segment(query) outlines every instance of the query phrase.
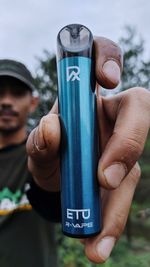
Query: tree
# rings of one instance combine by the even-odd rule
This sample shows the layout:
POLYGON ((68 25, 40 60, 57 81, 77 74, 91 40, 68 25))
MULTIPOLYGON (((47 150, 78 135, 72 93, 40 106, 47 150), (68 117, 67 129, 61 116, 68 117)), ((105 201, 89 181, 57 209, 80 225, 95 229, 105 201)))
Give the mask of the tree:
POLYGON ((29 119, 29 129, 31 130, 38 123, 42 116, 46 115, 50 110, 57 96, 57 81, 56 62, 56 58, 54 54, 52 54, 46 50, 44 50, 44 54, 43 58, 37 58, 38 62, 38 65, 36 70, 35 85, 36 89, 37 87, 37 92, 40 97, 40 102, 38 107, 34 114, 31 115, 29 119))
POLYGON ((121 90, 125 90, 132 87, 139 86, 144 87, 149 89, 150 87, 150 59, 146 60, 144 60, 144 41, 138 36, 136 31, 135 29, 128 26, 126 27, 125 28, 125 33, 124 37, 120 38, 120 39, 119 43, 122 49, 124 57, 124 67, 122 75, 121 90))

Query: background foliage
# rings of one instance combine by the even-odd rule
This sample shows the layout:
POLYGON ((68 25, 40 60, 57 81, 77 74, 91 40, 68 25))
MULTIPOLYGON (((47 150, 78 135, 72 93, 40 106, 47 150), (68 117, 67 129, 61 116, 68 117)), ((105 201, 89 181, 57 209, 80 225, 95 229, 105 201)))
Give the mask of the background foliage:
MULTIPOLYGON (((102 266, 107 267, 140 267, 138 266, 146 267, 150 267, 150 246, 148 243, 150 240, 150 181, 149 177, 150 173, 150 166, 149 162, 150 152, 150 136, 149 134, 143 154, 140 160, 140 164, 142 169, 142 177, 135 195, 128 221, 124 235, 118 243, 112 254, 112 257, 102 266)), ((150 58, 147 60, 144 59, 144 42, 138 35, 135 29, 128 27, 126 27, 123 33, 123 37, 121 37, 119 43, 124 54, 124 70, 122 76, 122 81, 118 90, 119 91, 125 90, 131 87, 138 86, 142 86, 150 89, 150 58)), ((56 62, 55 56, 44 50, 43 57, 38 59, 38 66, 36 74, 36 86, 38 89, 41 101, 38 109, 32 118, 29 119, 30 127, 39 121, 39 119, 49 111, 57 95, 57 85, 56 62)), ((57 239, 59 246, 59 261, 61 267, 94 267, 95 265, 88 261, 84 255, 83 246, 77 240, 65 237, 61 233, 59 226, 57 228, 57 239)), ((107 96, 107 89, 105 93, 107 96)))

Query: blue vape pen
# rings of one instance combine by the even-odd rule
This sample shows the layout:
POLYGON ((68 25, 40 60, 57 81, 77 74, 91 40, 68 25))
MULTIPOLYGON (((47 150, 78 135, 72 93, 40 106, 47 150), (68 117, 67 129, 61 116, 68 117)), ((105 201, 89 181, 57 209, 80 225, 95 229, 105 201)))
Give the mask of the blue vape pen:
POLYGON ((98 130, 97 127, 96 102, 95 87, 93 65, 93 38, 89 29, 82 25, 76 24, 72 24, 63 28, 59 33, 57 39, 57 45, 58 49, 57 58, 58 83, 59 91, 58 96, 62 138, 61 145, 61 194, 62 216, 62 224, 64 234, 73 237, 83 238, 98 234, 101 229, 101 216, 100 191, 97 179, 97 167, 99 155, 98 130))

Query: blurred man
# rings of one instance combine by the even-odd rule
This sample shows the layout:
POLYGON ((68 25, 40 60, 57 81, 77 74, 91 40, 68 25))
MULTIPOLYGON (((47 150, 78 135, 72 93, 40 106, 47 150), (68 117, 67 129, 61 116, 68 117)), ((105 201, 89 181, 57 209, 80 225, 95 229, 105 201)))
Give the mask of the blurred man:
POLYGON ((27 137, 27 120, 29 113, 34 111, 38 103, 38 99, 33 96, 32 94, 35 89, 32 76, 26 67, 21 63, 11 60, 0 60, 0 266, 3 267, 31 267, 35 266, 44 267, 57 266, 56 259, 56 246, 54 238, 54 225, 48 222, 37 214, 32 208, 29 202, 26 194, 26 190, 29 189, 29 183, 31 179, 31 175, 27 169, 27 157, 25 148, 27 137))

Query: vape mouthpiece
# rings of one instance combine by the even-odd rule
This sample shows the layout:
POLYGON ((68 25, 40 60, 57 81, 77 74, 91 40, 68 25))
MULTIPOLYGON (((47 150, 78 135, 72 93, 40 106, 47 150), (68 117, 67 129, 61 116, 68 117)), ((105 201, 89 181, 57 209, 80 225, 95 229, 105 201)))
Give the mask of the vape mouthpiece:
MULTIPOLYGON (((89 29, 82 25, 78 24, 72 24, 66 26, 59 32, 58 37, 58 49, 60 54, 64 56, 64 54, 69 52, 73 53, 77 53, 78 51, 78 55, 84 51, 84 53, 91 53, 91 50, 93 39, 92 35, 89 29)), ((69 54, 65 55, 68 56, 68 55, 69 54)))
POLYGON ((79 38, 80 36, 80 32, 83 28, 84 27, 80 25, 76 25, 76 27, 73 23, 71 26, 70 24, 67 28, 66 26, 66 30, 68 30, 69 31, 72 38, 75 39, 79 38))

